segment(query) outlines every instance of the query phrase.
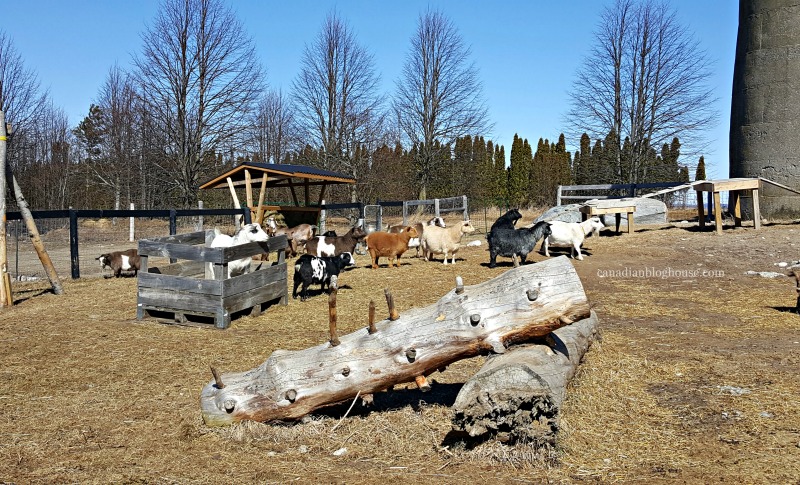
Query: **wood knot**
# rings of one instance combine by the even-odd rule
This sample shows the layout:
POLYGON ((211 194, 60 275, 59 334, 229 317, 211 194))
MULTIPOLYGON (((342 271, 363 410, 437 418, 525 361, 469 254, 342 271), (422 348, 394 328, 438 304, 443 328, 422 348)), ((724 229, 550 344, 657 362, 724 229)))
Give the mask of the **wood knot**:
POLYGON ((293 403, 296 400, 297 394, 296 390, 292 389, 291 389, 287 391, 285 395, 286 399, 293 403))
POLYGON ((417 351, 416 350, 412 348, 413 349, 408 349, 406 352, 406 356, 408 360, 408 361, 413 363, 415 360, 417 355, 417 351))
POLYGON ((470 322, 472 326, 477 326, 480 322, 481 318, 479 314, 475 313, 475 314, 470 315, 470 322))
POLYGON ((342 375, 346 377, 349 376, 350 372, 350 368, 348 367, 344 367, 341 372, 342 375))
POLYGON ((233 399, 227 399, 229 400, 225 400, 223 404, 224 408, 227 413, 231 413, 234 411, 236 403, 233 399))
POLYGON ((527 290, 527 298, 531 301, 535 301, 539 296, 539 290, 537 289, 531 289, 527 290))

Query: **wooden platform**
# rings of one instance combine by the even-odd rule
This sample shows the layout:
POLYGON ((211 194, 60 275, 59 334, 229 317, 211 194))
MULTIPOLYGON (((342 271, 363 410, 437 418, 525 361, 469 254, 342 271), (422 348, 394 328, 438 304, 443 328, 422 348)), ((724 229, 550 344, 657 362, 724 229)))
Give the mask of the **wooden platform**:
POLYGON ((263 303, 278 300, 284 305, 288 303, 287 266, 285 260, 286 236, 276 236, 263 243, 251 243, 225 248, 213 248, 207 247, 215 232, 209 230, 149 240, 140 240, 138 249, 141 260, 141 268, 138 274, 137 319, 142 319, 156 312, 168 312, 173 314, 175 322, 186 323, 186 315, 213 317, 216 328, 224 329, 230 326, 232 313, 249 310, 251 315, 260 314, 263 303), (277 252, 277 262, 255 261, 251 264, 251 272, 229 278, 227 268, 229 262, 245 257, 249 257, 277 252), (162 267, 148 267, 149 256, 166 257, 175 262, 162 267), (207 271, 209 263, 215 268, 211 272, 207 271), (207 273, 212 275, 208 280, 207 273))
POLYGON ((583 221, 590 217, 608 214, 614 214, 616 222, 616 232, 620 234, 621 217, 623 213, 627 214, 627 228, 628 233, 634 232, 634 213, 636 209, 635 204, 631 199, 607 199, 603 200, 589 201, 580 207, 583 221))
POLYGON ((721 192, 727 191, 729 195, 728 209, 734 214, 734 227, 741 227, 741 210, 740 201, 742 193, 746 191, 752 191, 753 215, 755 229, 760 229, 761 221, 759 201, 760 178, 733 178, 698 182, 694 185, 697 195, 698 216, 699 224, 702 229, 705 225, 705 219, 703 199, 703 193, 708 192, 708 211, 712 213, 712 197, 713 199, 713 211, 715 218, 716 234, 722 234, 722 227, 721 192))

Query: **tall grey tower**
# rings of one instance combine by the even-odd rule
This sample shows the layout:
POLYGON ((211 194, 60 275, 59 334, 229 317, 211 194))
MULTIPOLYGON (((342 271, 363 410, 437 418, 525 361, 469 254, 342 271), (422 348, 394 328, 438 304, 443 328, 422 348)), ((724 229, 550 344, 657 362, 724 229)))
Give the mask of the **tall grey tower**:
MULTIPOLYGON (((739 22, 733 81, 730 135, 730 177, 763 177, 800 191, 800 0, 739 0, 739 22)), ((762 183, 761 198, 761 214, 767 217, 800 217, 800 196, 762 183)), ((751 206, 746 200, 741 209, 749 211, 751 206)))

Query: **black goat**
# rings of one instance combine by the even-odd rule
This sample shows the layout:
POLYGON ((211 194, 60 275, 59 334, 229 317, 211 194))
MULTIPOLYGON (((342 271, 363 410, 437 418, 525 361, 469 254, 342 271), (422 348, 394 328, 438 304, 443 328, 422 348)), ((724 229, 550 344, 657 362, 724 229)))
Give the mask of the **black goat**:
POLYGON ((520 265, 517 259, 518 255, 523 265, 526 261, 527 255, 533 251, 539 240, 546 238, 551 234, 550 223, 542 221, 529 228, 524 228, 516 229, 512 227, 505 227, 493 228, 488 237, 490 256, 490 260, 489 267, 496 267, 496 256, 511 257, 515 268, 520 265))
POLYGON ((504 227, 513 229, 518 220, 522 218, 522 216, 518 209, 515 208, 508 211, 497 219, 491 228, 489 234, 493 231, 498 228, 504 227))

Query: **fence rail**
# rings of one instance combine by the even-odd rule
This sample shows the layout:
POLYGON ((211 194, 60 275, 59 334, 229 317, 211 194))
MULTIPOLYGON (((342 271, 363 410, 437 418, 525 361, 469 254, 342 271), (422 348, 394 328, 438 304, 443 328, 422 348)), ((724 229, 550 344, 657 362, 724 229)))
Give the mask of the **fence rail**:
POLYGON ((558 186, 556 197, 557 204, 559 207, 564 199, 575 200, 610 199, 628 197, 636 197, 637 191, 643 189, 670 188, 683 185, 683 182, 658 182, 660 183, 606 184, 580 185, 572 185, 558 186), (589 191, 620 191, 622 195, 566 195, 565 192, 587 192, 589 191))
MULTIPOLYGON (((139 210, 74 209, 31 211, 38 231, 58 274, 69 274, 74 279, 101 276, 102 270, 95 260, 100 254, 134 247, 131 242, 141 239, 149 239, 219 227, 227 231, 233 228, 237 217, 251 223, 251 212, 247 207, 239 209, 173 209, 139 210), (131 219, 130 226, 125 219, 131 219)), ((374 206, 361 203, 321 204, 321 215, 327 213, 329 228, 344 231, 359 221, 373 226, 375 230, 381 230, 386 223, 395 224, 402 222, 404 201, 378 201, 374 206)), ((20 212, 7 212, 8 271, 15 281, 31 281, 43 278, 45 274, 33 247, 28 230, 20 212)), ((478 232, 486 232, 489 226, 500 214, 496 208, 483 209, 470 215, 478 232)), ((441 213, 453 211, 452 217, 462 218, 462 197, 457 197, 453 204, 442 204, 441 213)), ((433 217, 435 204, 427 206, 431 211, 422 216, 433 217)))

